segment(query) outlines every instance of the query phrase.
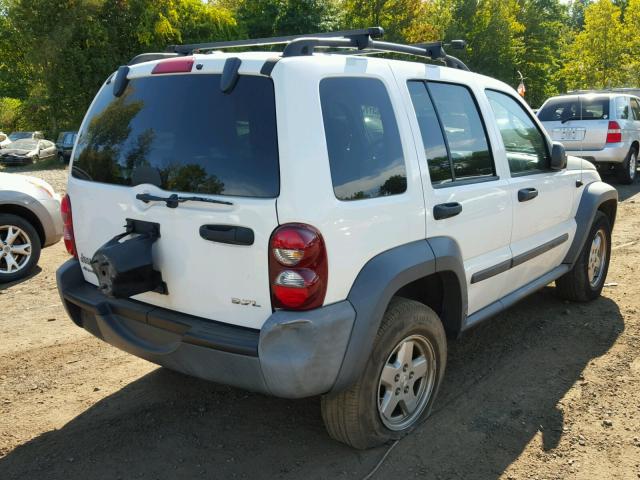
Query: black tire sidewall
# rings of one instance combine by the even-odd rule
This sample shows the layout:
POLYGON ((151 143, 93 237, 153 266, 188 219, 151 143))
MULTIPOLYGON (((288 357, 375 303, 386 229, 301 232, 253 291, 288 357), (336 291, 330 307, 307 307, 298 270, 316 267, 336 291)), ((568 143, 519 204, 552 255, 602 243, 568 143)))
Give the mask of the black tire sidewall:
POLYGON ((384 317, 391 315, 396 317, 378 337, 362 377, 359 400, 364 407, 360 423, 365 430, 373 433, 372 437, 378 437, 371 444, 372 446, 387 441, 401 438, 413 430, 429 415, 438 392, 444 373, 446 365, 446 337, 440 321, 435 312, 420 303, 398 298, 399 302, 392 302, 384 317), (377 405, 378 385, 382 369, 392 351, 402 340, 411 335, 422 335, 430 342, 434 349, 437 364, 435 383, 431 396, 422 413, 412 424, 403 430, 395 431, 386 427, 380 418, 377 405), (414 308, 402 308, 408 305, 414 308))
POLYGON ((632 147, 622 163, 619 167, 618 174, 618 178, 620 183, 627 184, 632 184, 635 180, 637 176, 637 158, 638 152, 632 147), (629 169, 631 158, 636 153, 636 169, 632 177, 629 169))
POLYGON ((32 247, 32 251, 31 256, 26 266, 17 272, 9 274, 0 273, 0 283, 6 283, 19 280, 29 275, 37 264, 38 263, 41 251, 41 243, 39 235, 31 223, 19 216, 11 214, 0 214, 0 226, 9 225, 15 226, 23 230, 29 237, 32 247))
POLYGON ((609 218, 599 210, 596 214, 582 252, 580 259, 581 274, 584 279, 584 288, 588 298, 593 299, 599 297, 606 281, 611 255, 611 228, 609 218), (597 285, 593 288, 589 282, 588 271, 588 265, 591 246, 596 233, 600 229, 604 230, 607 242, 606 247, 606 259, 604 267, 604 271, 597 285))

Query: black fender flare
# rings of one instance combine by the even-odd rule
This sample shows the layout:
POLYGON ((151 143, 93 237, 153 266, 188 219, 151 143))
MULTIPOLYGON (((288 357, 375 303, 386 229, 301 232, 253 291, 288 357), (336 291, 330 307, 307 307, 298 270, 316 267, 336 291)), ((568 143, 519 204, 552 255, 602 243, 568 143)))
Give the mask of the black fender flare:
MULTIPOLYGON (((618 200, 618 193, 616 189, 610 185, 601 181, 597 181, 586 185, 582 194, 575 217, 577 226, 573 241, 563 261, 566 264, 574 265, 577 260, 579 255, 583 248, 596 214, 602 204, 608 201, 615 200, 616 204, 618 200)), ((612 229, 615 221, 615 211, 612 219, 611 217, 611 225, 612 229)))
POLYGON ((457 278, 459 289, 444 289, 456 297, 451 299, 453 305, 458 304, 459 308, 450 308, 447 312, 453 319, 452 329, 460 330, 467 308, 466 281, 461 252, 457 243, 451 237, 433 237, 433 238, 414 241, 391 249, 376 255, 365 264, 354 281, 347 298, 357 313, 346 352, 337 378, 331 392, 344 390, 357 381, 363 370, 370 355, 378 329, 391 298, 402 287, 414 281, 439 272, 452 272, 451 278, 457 278))

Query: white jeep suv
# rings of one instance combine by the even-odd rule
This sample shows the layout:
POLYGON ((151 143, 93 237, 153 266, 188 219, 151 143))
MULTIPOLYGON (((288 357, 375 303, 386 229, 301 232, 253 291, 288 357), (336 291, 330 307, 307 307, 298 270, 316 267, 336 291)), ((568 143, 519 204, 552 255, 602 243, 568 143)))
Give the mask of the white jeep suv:
POLYGON ((288 399, 322 395, 322 414, 330 436, 360 449, 404 436, 428 415, 444 376, 448 335, 453 338, 555 280, 560 296, 581 302, 599 297, 607 272, 618 195, 586 160, 567 158, 561 145, 553 144, 530 109, 507 84, 468 71, 438 43, 415 47, 377 41, 381 28, 320 35, 171 47, 174 53, 142 55, 107 79, 89 109, 72 156, 72 171, 63 205, 66 245, 74 257, 59 269, 56 281, 71 320, 106 342, 149 361, 198 377, 288 399), (450 67, 360 56, 383 50, 443 60, 450 67), (222 48, 283 42, 284 52, 222 53, 222 48), (351 54, 317 52, 322 47, 358 49, 351 54))

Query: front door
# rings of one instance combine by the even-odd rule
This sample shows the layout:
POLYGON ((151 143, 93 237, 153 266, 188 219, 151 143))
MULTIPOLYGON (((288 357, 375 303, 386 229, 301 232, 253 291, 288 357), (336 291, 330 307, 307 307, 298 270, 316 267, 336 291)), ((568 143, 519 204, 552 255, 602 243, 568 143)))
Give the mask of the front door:
POLYGON ((575 222, 571 214, 576 187, 577 174, 566 169, 555 171, 550 169, 550 153, 549 142, 524 106, 510 93, 487 89, 486 94, 503 142, 500 155, 506 155, 510 173, 510 194, 513 205, 513 230, 511 238, 512 263, 507 275, 508 292, 513 291, 547 273, 561 264, 575 233, 575 222))

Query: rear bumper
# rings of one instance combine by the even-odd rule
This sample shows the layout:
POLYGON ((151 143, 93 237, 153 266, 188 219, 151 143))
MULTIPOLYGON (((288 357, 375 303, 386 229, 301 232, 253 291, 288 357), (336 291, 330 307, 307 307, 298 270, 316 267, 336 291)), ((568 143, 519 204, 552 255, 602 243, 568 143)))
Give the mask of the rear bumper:
POLYGON ((128 299, 112 299, 104 295, 95 287, 84 280, 79 262, 73 259, 63 264, 57 272, 57 282, 60 295, 68 314, 75 323, 97 337, 125 351, 171 369, 207 380, 286 398, 301 398, 330 392, 342 365, 356 315, 351 303, 345 301, 307 312, 292 312, 278 311, 272 314, 260 330, 254 330, 183 314, 128 299))
POLYGON ((601 163, 622 163, 626 157, 631 147, 631 145, 624 142, 609 145, 600 150, 567 150, 566 153, 577 157, 583 158, 592 162, 601 163))

